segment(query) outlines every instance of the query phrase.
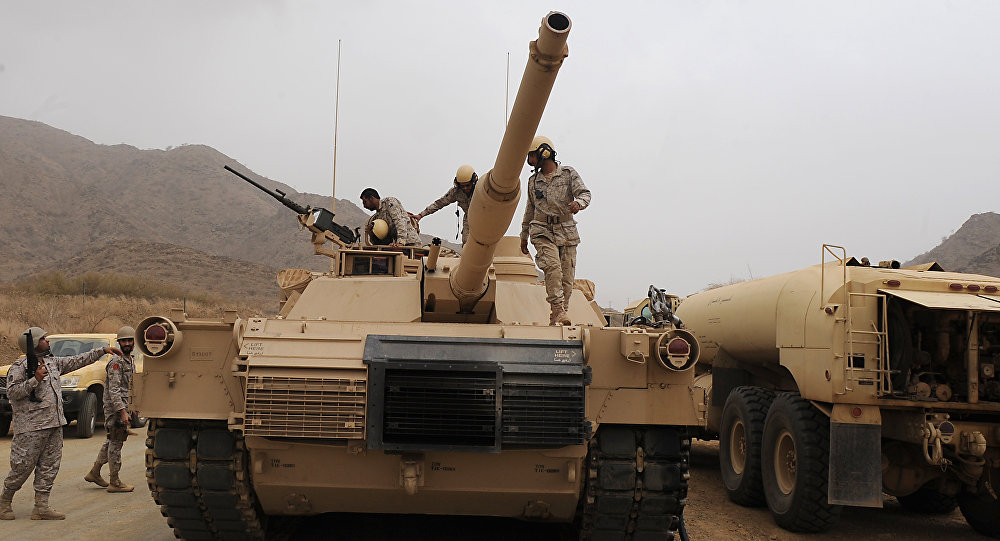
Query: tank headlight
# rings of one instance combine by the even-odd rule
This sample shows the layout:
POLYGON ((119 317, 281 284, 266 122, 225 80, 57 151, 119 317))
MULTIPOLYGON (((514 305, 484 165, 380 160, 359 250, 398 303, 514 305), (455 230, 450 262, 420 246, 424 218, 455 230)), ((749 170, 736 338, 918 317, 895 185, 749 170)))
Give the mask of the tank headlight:
POLYGON ((656 357, 662 366, 671 371, 684 371, 694 366, 697 362, 700 355, 699 343, 693 334, 683 329, 675 329, 660 336, 656 343, 656 357))
POLYGON ((60 386, 63 388, 73 388, 77 386, 80 380, 80 376, 60 376, 60 386))
POLYGON ((144 355, 155 358, 164 356, 169 352, 179 346, 182 334, 173 322, 166 318, 154 316, 145 319, 136 327, 137 341, 136 346, 144 355))

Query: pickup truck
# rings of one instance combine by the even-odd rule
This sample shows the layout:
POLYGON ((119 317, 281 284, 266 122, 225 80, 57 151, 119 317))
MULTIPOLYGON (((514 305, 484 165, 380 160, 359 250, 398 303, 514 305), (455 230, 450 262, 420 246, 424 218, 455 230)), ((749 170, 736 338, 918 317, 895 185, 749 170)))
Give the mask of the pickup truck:
MULTIPOLYGON (((62 375, 60 379, 64 404, 64 414, 69 422, 76 421, 75 435, 80 438, 88 438, 92 436, 98 422, 103 423, 103 393, 106 380, 106 365, 112 356, 108 353, 96 362, 75 371, 62 375)), ((115 333, 102 334, 52 334, 48 335, 51 352, 56 357, 72 356, 105 346, 117 346, 115 333)), ((0 367, 0 437, 8 434, 12 418, 12 410, 6 394, 6 376, 11 364, 0 367)), ((134 429, 145 425, 146 420, 133 414, 131 423, 134 429)), ((133 351, 137 371, 141 371, 143 364, 142 353, 133 351)))

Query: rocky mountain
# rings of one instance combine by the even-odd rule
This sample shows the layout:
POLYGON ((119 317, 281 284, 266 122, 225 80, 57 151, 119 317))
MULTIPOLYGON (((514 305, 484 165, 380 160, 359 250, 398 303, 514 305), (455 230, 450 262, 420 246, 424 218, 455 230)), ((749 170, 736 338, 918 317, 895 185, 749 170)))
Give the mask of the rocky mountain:
MULTIPOLYGON (((168 245, 271 267, 293 267, 328 271, 328 259, 314 255, 308 234, 299 229, 293 213, 267 195, 222 169, 229 164, 271 189, 280 189, 299 204, 329 207, 329 197, 299 192, 279 182, 259 177, 237 162, 208 146, 192 145, 165 150, 143 150, 127 145, 102 145, 38 122, 0 116, 0 189, 6 195, 0 199, 0 219, 4 233, 0 238, 0 283, 38 271, 73 255, 95 251, 119 239, 147 248, 139 252, 141 259, 164 262, 167 254, 182 255, 168 245)), ((369 215, 350 200, 337 199, 335 221, 353 229, 363 224, 369 215)))
POLYGON ((981 274, 992 276, 1000 276, 1000 214, 989 212, 973 215, 954 233, 943 240, 941 244, 927 252, 905 263, 904 266, 935 261, 941 265, 945 270, 981 274))

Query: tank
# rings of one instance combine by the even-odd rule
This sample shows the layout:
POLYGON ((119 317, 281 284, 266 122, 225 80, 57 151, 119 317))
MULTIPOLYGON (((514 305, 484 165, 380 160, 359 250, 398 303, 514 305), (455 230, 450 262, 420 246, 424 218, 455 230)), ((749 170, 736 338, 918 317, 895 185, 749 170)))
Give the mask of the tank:
POLYGON ((571 326, 548 326, 549 308, 532 259, 519 251, 519 239, 503 236, 516 210, 521 191, 520 172, 559 67, 567 55, 568 16, 552 11, 542 20, 493 169, 478 181, 469 210, 470 237, 460 258, 442 255, 440 244, 419 248, 365 247, 325 209, 301 208, 278 192, 267 192, 293 210, 312 236, 315 253, 333 259, 331 273, 287 269, 278 274, 283 303, 276 317, 241 319, 232 311, 217 319, 189 319, 181 310, 146 318, 137 325, 137 346, 147 361, 133 383, 132 406, 149 419, 146 462, 149 489, 177 536, 188 539, 267 538, 269 517, 311 515, 332 512, 491 516, 570 524, 580 539, 626 539, 667 540, 683 529, 691 429, 705 426, 704 393, 694 386, 698 341, 669 317, 655 318, 646 326, 606 327, 599 305, 574 290, 570 303, 571 326))
POLYGON ((792 272, 713 289, 686 297, 677 313, 693 329, 703 349, 697 384, 709 398, 708 430, 720 441, 720 469, 731 500, 748 506, 766 503, 779 526, 795 531, 820 531, 834 526, 843 506, 882 507, 883 492, 895 496, 904 507, 922 513, 946 513, 958 506, 972 528, 985 535, 1000 538, 1000 506, 994 486, 1000 475, 1000 383, 996 371, 1000 356, 1000 278, 943 271, 935 264, 903 269, 894 260, 873 265, 847 257, 844 248, 824 244, 821 264, 792 272))

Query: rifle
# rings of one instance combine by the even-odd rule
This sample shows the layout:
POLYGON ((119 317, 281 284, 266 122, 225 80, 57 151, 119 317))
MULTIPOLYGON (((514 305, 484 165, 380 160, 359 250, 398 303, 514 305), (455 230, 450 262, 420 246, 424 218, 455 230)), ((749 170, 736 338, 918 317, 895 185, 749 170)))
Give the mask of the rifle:
POLYGON ((300 215, 300 222, 320 234, 330 232, 346 244, 352 244, 357 238, 352 230, 333 221, 334 213, 324 208, 313 208, 309 206, 304 207, 288 198, 284 192, 280 190, 272 191, 225 164, 225 169, 239 177, 271 196, 296 213, 300 215))
MULTIPOLYGON (((37 370, 39 361, 34 350, 35 348, 30 330, 25 332, 26 340, 27 371, 26 376, 26 382, 28 378, 35 377, 35 373, 37 370)), ((29 401, 36 402, 42 402, 35 394, 34 388, 29 396, 29 401)))

